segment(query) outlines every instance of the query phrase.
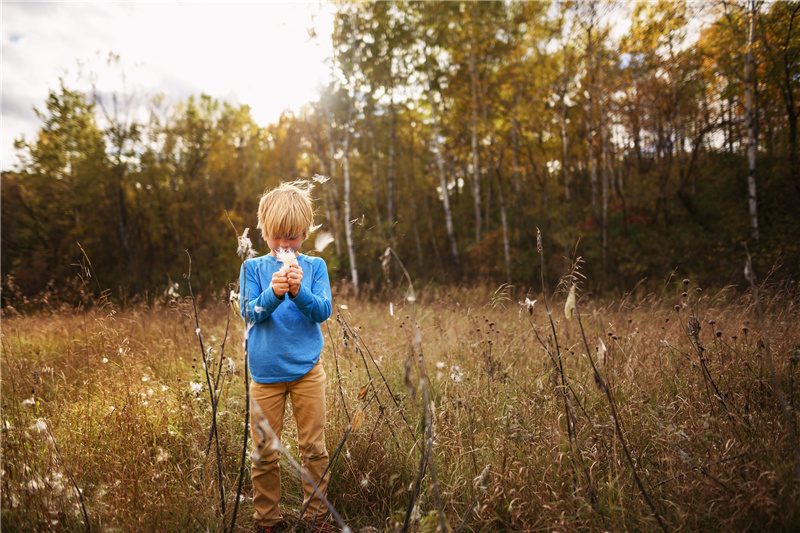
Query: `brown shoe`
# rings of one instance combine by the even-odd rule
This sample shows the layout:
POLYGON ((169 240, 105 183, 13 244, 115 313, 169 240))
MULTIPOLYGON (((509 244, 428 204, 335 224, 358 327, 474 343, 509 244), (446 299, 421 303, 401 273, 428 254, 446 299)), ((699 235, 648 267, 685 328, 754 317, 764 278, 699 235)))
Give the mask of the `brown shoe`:
POLYGON ((257 525, 255 529, 256 533, 277 533, 278 529, 277 525, 257 525))

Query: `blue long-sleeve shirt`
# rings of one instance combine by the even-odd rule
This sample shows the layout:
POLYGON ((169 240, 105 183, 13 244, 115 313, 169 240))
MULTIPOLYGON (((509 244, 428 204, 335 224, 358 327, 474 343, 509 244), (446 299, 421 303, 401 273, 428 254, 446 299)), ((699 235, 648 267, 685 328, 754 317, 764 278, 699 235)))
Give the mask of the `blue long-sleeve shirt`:
POLYGON ((243 264, 240 276, 241 312, 246 321, 246 327, 250 327, 247 339, 250 372, 253 380, 259 383, 273 383, 294 381, 305 375, 318 362, 323 345, 323 337, 320 326, 331 314, 331 292, 327 267, 323 259, 299 254, 296 260, 303 271, 303 278, 297 296, 293 297, 288 293, 281 298, 276 297, 271 285, 272 275, 283 266, 274 256, 267 255, 248 260, 243 264))

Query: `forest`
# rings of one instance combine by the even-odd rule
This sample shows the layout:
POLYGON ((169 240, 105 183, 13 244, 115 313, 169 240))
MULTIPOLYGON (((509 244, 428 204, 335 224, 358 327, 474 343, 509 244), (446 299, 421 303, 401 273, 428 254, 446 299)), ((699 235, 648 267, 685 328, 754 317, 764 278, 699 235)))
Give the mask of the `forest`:
MULTIPOLYGON (((800 272, 800 217, 793 207, 800 199, 800 168, 797 127, 800 96, 800 5, 796 2, 383 2, 338 4, 333 36, 332 81, 299 114, 285 113, 276 124, 256 125, 246 104, 235 106, 201 93, 169 107, 159 95, 75 89, 62 80, 37 111, 42 126, 35 138, 16 141, 20 164, 2 173, 2 233, 3 305, 24 306, 39 294, 78 305, 80 261, 89 258, 101 284, 121 301, 155 298, 185 275, 191 257, 194 284, 200 292, 219 293, 237 277, 236 233, 254 225, 258 196, 281 181, 318 178, 316 223, 336 238, 328 250, 313 252, 313 236, 303 248, 326 259, 333 279, 356 293, 372 293, 387 284, 378 259, 389 245, 398 252, 416 281, 444 285, 480 280, 524 288, 533 285, 537 227, 547 238, 546 262, 553 277, 563 275, 576 256, 583 259, 587 286, 596 294, 621 294, 640 283, 658 285, 674 274, 718 287, 743 283, 742 269, 748 252, 761 275, 794 280, 800 272)), ((265 244, 251 231, 257 251, 266 253, 265 244)))

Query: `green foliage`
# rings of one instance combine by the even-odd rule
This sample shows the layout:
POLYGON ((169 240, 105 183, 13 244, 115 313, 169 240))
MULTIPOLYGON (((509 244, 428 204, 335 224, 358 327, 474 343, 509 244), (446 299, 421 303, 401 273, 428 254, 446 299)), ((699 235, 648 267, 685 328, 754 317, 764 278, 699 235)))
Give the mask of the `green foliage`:
MULTIPOLYGON (((120 300, 159 298, 188 271, 191 255, 195 287, 206 296, 220 293, 235 279, 234 232, 250 227, 257 251, 268 251, 255 230, 258 196, 281 181, 323 175, 332 179, 316 187, 317 222, 337 240, 323 252, 313 252, 313 234, 303 249, 326 258, 334 281, 347 284, 351 274, 345 227, 350 226, 360 282, 370 292, 386 285, 378 259, 388 245, 399 251, 415 279, 447 284, 477 279, 529 288, 539 277, 535 252, 537 227, 551 236, 546 259, 551 284, 567 269, 574 253, 588 259, 591 288, 598 293, 623 292, 642 281, 656 288, 675 271, 713 285, 741 284, 745 245, 754 255, 758 274, 794 280, 800 273, 800 218, 791 205, 800 199, 800 153, 796 142, 800 98, 798 10, 790 1, 765 4, 758 17, 756 94, 758 105, 757 190, 760 243, 751 241, 748 219, 743 88, 744 13, 738 3, 703 5, 682 2, 522 3, 347 2, 339 5, 333 36, 335 77, 299 116, 285 113, 275 125, 257 125, 246 105, 235 106, 202 94, 167 109, 159 98, 137 102, 153 111, 145 121, 129 108, 109 113, 101 96, 84 94, 60 83, 37 113, 43 124, 35 140, 17 143, 21 166, 2 175, 2 225, 3 304, 23 309, 44 294, 75 305, 86 297, 72 281, 83 266, 120 300), (351 220, 344 220, 343 157, 347 147, 351 220), (610 22, 625 16, 632 21, 628 34, 617 37, 610 22), (689 20, 711 20, 691 32, 689 20)), ((119 94, 118 102, 133 102, 131 95, 119 94)))

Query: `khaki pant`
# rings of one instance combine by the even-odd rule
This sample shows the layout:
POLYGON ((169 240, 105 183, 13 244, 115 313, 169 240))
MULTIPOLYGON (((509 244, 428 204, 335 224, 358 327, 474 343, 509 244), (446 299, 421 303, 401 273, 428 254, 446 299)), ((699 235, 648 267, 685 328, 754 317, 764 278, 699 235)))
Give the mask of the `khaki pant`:
MULTIPOLYGON (((251 382, 250 393, 253 402, 257 404, 275 434, 280 437, 282 431, 287 396, 291 396, 292 407, 297 425, 298 445, 303 467, 315 482, 319 480, 328 465, 329 457, 325 443, 325 373, 320 360, 307 374, 298 380, 290 382, 266 384, 251 382)), ((254 495, 254 518, 260 525, 276 525, 282 518, 278 505, 281 492, 281 477, 278 451, 270 446, 268 434, 257 426, 264 421, 252 405, 250 422, 254 448, 260 453, 260 461, 254 459, 251 472, 254 495)), ((310 520, 319 513, 319 517, 326 516, 327 510, 314 490, 314 486, 303 477, 304 505, 312 499, 304 517, 310 520)), ((329 472, 320 484, 318 491, 324 495, 330 476, 329 472)))

